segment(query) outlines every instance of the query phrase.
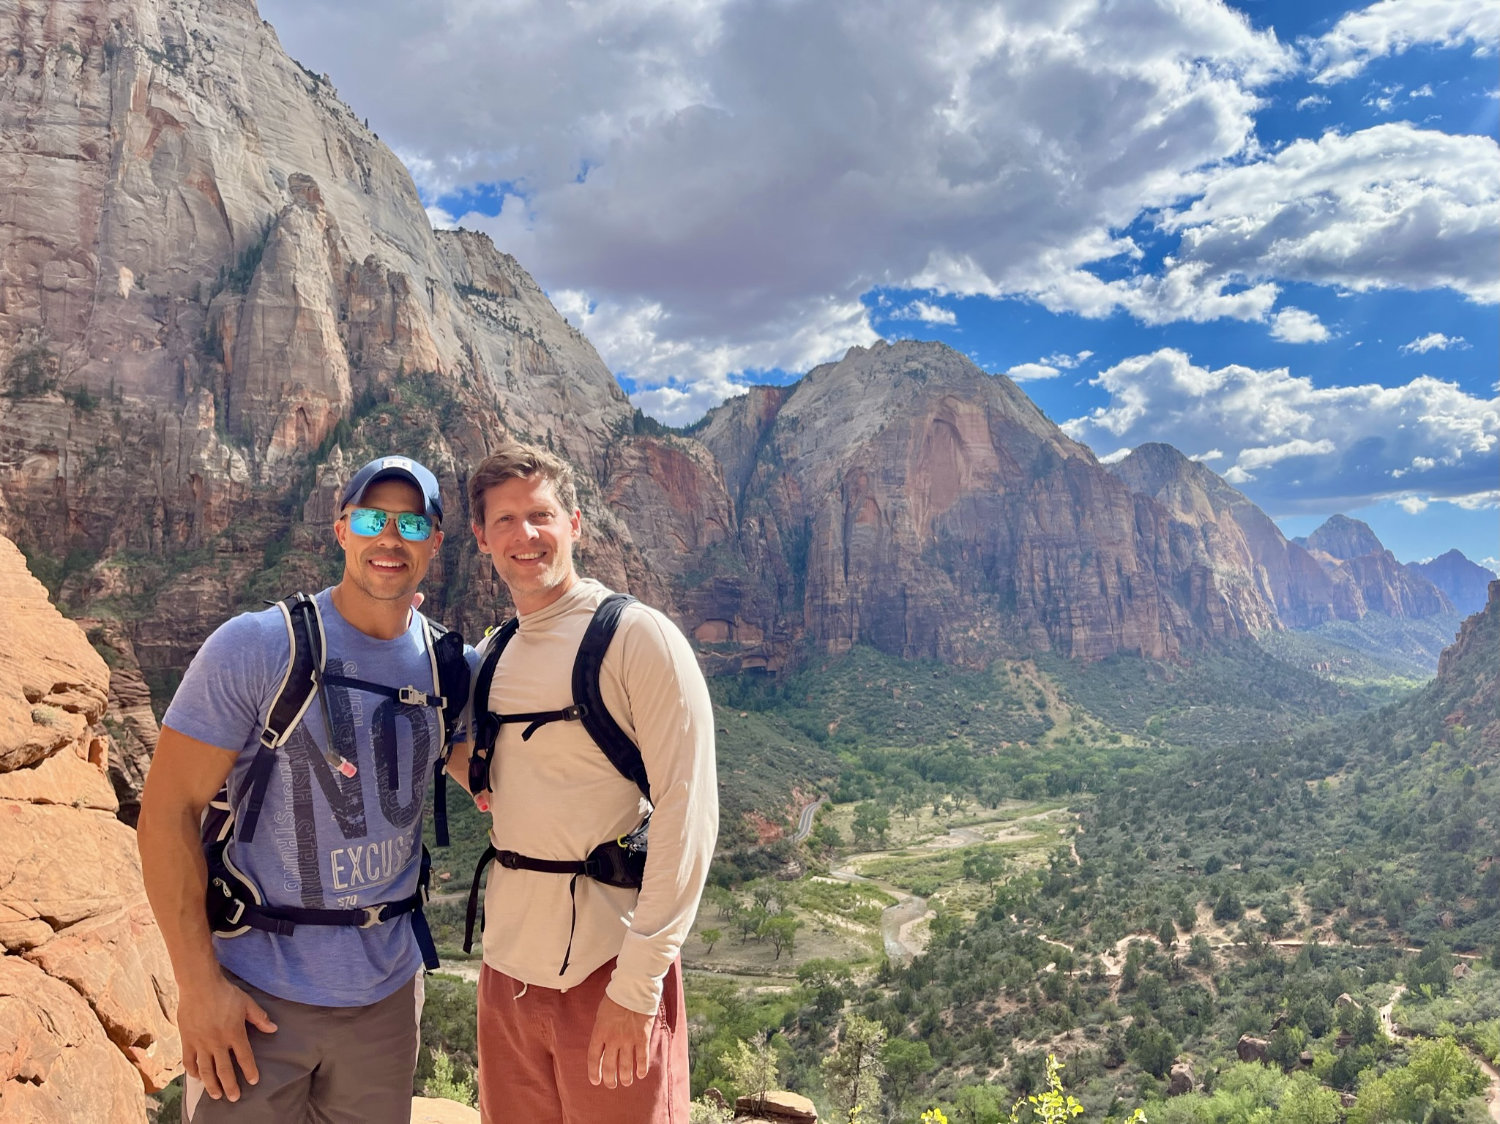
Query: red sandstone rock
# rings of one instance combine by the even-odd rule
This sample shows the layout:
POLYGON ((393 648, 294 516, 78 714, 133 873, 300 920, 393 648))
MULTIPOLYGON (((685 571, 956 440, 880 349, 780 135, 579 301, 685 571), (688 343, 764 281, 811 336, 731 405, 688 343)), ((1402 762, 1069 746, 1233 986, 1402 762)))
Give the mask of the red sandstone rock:
POLYGON ((0 1119, 44 1123, 144 1120, 144 1090, 159 1090, 181 1070, 175 1015, 176 991, 163 942, 144 898, 134 831, 114 817, 117 802, 106 774, 105 740, 94 729, 105 709, 108 670, 78 629, 52 607, 10 540, 0 538, 0 608, 9 623, 8 643, 0 653, 0 948, 0 1112, 0 1119))

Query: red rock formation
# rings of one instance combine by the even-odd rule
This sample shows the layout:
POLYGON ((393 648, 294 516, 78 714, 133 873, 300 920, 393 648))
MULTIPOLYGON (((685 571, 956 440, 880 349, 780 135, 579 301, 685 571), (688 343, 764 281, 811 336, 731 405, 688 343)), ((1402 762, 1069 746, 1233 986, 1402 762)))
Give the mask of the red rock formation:
POLYGON ((1301 542, 1331 576, 1350 585, 1357 596, 1358 610, 1351 619, 1356 619, 1366 612, 1375 612, 1396 618, 1424 618, 1454 611, 1451 601, 1417 569, 1402 565, 1382 544, 1368 525, 1343 515, 1333 515, 1301 542))
POLYGON ((0 650, 0 949, 0 1105, 5 1119, 39 1123, 145 1119, 144 1092, 159 1090, 180 1071, 180 1045, 174 1023, 176 990, 163 943, 145 899, 133 831, 115 817, 117 802, 106 773, 106 739, 96 724, 106 710, 108 670, 79 629, 58 614, 10 541, 0 537, 0 581, 7 624, 7 643, 0 650))
MULTIPOLYGON (((1170 514, 1150 498, 1133 495, 1083 448, 1067 438, 1005 377, 986 375, 945 346, 910 342, 853 349, 842 362, 819 368, 791 388, 745 396, 714 411, 695 434, 716 457, 739 513, 735 555, 678 596, 691 627, 713 621, 751 623, 766 640, 742 645, 742 660, 773 660, 803 636, 829 652, 866 642, 891 653, 979 663, 1001 654, 1051 648, 1086 659, 1129 650, 1166 658, 1211 636, 1237 636, 1274 618, 1274 611, 1252 591, 1240 598, 1203 559, 1174 549, 1170 514)), ((660 542, 640 537, 641 550, 666 567, 660 542)))

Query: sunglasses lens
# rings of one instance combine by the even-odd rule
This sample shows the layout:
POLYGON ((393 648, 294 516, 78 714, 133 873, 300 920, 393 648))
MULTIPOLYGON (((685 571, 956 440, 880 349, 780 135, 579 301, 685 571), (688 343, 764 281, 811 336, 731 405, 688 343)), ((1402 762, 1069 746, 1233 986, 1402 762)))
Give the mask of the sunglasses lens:
POLYGON ((428 540, 434 528, 431 519, 424 514, 416 513, 402 513, 397 516, 397 531, 404 540, 415 542, 428 540))
POLYGON ((380 534, 387 522, 388 516, 386 512, 382 510, 369 508, 359 508, 351 512, 349 518, 350 529, 356 534, 365 537, 372 537, 380 534))

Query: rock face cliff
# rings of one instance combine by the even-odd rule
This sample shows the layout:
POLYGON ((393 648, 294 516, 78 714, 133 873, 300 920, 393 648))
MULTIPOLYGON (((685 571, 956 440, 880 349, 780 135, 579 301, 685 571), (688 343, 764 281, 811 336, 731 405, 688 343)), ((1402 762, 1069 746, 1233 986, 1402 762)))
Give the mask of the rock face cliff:
POLYGON ((1468 615, 1482 610, 1487 603, 1489 584, 1495 580, 1494 573, 1470 560, 1455 548, 1427 562, 1407 564, 1407 568, 1429 581, 1441 591, 1461 614, 1468 615))
MULTIPOLYGON (((1281 624, 1295 628, 1311 627, 1332 620, 1358 620, 1372 612, 1399 619, 1424 619, 1452 613, 1453 605, 1420 566, 1401 565, 1365 523, 1337 514, 1304 539, 1288 540, 1264 512, 1214 473, 1167 445, 1146 443, 1109 468, 1134 491, 1151 496, 1171 511, 1185 537, 1184 549, 1194 552, 1231 588, 1256 590, 1269 602, 1281 624)), ((1442 572, 1458 572, 1451 563, 1442 572)), ((1477 603, 1483 605, 1482 582, 1477 603)), ((1482 575, 1488 572, 1468 564, 1482 575)))
POLYGON ((0 1119, 40 1123, 144 1120, 146 1091, 159 1091, 179 1070, 180 1045, 175 1027, 176 990, 166 952, 145 898, 133 832, 116 818, 117 801, 106 772, 106 737, 97 724, 106 709, 108 670, 77 626, 60 617, 10 541, 0 537, 0 604, 7 622, 7 642, 0 650, 0 968, 0 1119))
POLYGON ((864 643, 898 655, 969 662, 1042 649, 1088 659, 1128 650, 1166 658, 1209 637, 1239 636, 1275 615, 1265 604, 1233 594, 1196 557, 1175 548, 1168 511, 1149 498, 1133 494, 1084 448, 1064 436, 1007 378, 988 375, 941 344, 907 342, 852 349, 841 362, 817 368, 792 388, 756 390, 715 410, 694 432, 720 471, 685 468, 687 442, 679 443, 684 476, 696 474, 700 496, 722 487, 735 530, 687 552, 660 537, 639 541, 650 559, 680 575, 679 600, 701 643, 746 667, 775 662, 788 645, 806 642, 828 652, 864 643))
POLYGON ((1217 571, 1225 585, 1247 601, 1257 601, 1270 612, 1264 613, 1256 627, 1309 627, 1334 619, 1355 619, 1364 614, 1358 591, 1347 573, 1325 569, 1305 547, 1287 540, 1272 520, 1246 497, 1205 466, 1190 460, 1172 446, 1149 442, 1109 467, 1131 490, 1154 498, 1172 514, 1179 549, 1196 558, 1199 565, 1217 571))
MULTIPOLYGON (((446 590, 487 598, 470 611, 488 623, 498 595, 464 533, 460 495, 467 468, 511 434, 552 442, 594 481, 633 411, 590 344, 559 315, 524 269, 477 233, 432 231, 408 172, 319 78, 288 58, 249 0, 61 0, 0 4, 0 33, 9 48, 0 65, 0 339, 0 524, 75 614, 122 623, 110 644, 137 681, 168 683, 212 625, 256 597, 327 579, 322 555, 338 472, 377 452, 411 451, 440 473, 456 517, 431 596, 441 612, 446 590), (292 585, 250 589, 270 569, 292 585)), ((586 488, 593 533, 586 554, 592 572, 671 606, 670 593, 646 566, 596 488, 586 488)), ((116 716, 125 726, 138 689, 127 685, 116 716)))
POLYGON ((1358 616, 1371 611, 1395 618, 1419 619, 1453 612, 1453 605, 1443 593, 1418 570, 1400 563, 1382 544, 1368 525, 1343 515, 1334 515, 1307 537, 1302 543, 1331 576, 1350 582, 1358 595, 1358 616))
POLYGON ((1445 649, 1440 657, 1437 678, 1428 693, 1437 693, 1448 702, 1447 723, 1473 729, 1482 754, 1491 763, 1500 762, 1500 579, 1489 582, 1487 601, 1483 609, 1466 619, 1452 645, 1445 649))

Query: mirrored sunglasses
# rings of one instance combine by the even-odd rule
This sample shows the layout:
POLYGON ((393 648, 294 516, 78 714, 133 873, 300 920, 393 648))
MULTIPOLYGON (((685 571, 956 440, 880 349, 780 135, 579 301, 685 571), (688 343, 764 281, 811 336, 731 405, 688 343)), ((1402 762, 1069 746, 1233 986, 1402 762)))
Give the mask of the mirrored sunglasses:
POLYGON ((351 531, 363 537, 373 537, 379 535, 394 514, 398 533, 405 541, 418 542, 427 540, 433 532, 433 522, 426 514, 409 512, 393 513, 373 508, 357 508, 347 514, 351 531))

